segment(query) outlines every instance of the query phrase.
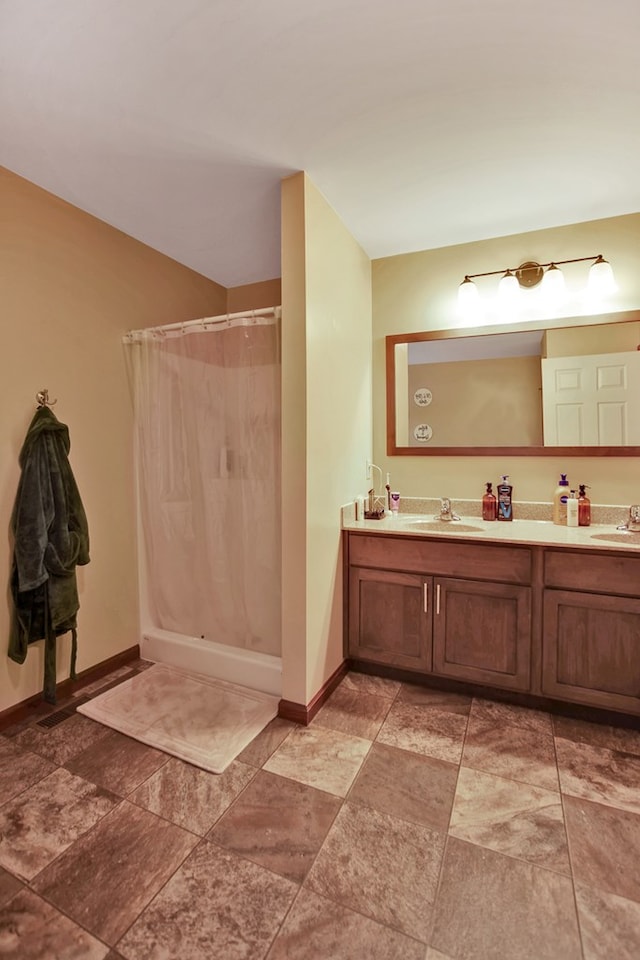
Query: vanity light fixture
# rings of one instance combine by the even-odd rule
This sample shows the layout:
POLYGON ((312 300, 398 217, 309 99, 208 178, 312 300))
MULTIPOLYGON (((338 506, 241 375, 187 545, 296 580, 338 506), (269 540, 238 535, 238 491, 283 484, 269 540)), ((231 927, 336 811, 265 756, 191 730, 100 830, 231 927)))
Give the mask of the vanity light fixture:
POLYGON ((481 277, 502 275, 498 285, 498 299, 512 306, 520 293, 520 288, 532 288, 543 282, 542 289, 550 296, 557 299, 564 294, 564 275, 560 269, 560 265, 592 261, 589 273, 587 289, 591 296, 601 298, 615 292, 617 287, 610 263, 600 255, 553 261, 541 264, 534 261, 526 261, 516 268, 509 268, 466 275, 458 290, 458 301, 461 312, 467 314, 478 311, 480 304, 480 295, 474 280, 481 277))

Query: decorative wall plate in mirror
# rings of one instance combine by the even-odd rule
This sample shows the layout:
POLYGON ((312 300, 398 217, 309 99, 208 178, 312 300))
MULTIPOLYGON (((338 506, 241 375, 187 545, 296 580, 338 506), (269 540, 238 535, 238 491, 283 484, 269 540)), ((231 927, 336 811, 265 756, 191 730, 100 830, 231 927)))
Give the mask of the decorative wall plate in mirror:
POLYGON ((415 456, 496 455, 535 456, 640 456, 640 310, 480 328, 443 330, 395 335, 386 337, 387 454, 415 456), (429 384, 428 431, 424 430, 425 409, 414 400, 429 384))

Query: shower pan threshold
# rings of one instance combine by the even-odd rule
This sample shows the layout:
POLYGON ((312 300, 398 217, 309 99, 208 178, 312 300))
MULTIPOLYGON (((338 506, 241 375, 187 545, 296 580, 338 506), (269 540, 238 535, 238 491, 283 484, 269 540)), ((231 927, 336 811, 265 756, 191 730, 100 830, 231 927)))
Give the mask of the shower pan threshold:
POLYGON ((171 665, 187 671, 222 680, 275 696, 282 697, 282 663, 281 658, 259 652, 218 643, 155 628, 143 631, 140 646, 140 655, 143 659, 171 665))

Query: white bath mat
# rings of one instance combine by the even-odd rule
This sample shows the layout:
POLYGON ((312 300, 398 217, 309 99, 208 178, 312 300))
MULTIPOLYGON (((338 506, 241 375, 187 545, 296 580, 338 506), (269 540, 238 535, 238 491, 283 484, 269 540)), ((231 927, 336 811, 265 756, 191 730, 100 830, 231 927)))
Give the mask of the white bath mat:
POLYGON ((78 712, 133 738, 213 773, 221 773, 242 750, 277 714, 278 698, 206 676, 188 673, 164 664, 155 665, 78 707, 78 712))

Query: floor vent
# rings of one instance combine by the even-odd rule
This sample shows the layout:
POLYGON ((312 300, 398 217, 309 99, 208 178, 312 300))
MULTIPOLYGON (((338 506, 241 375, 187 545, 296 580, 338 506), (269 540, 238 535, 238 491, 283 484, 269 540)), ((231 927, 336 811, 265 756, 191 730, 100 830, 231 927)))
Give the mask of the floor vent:
POLYGON ((77 707, 87 702, 91 699, 89 696, 82 696, 75 699, 73 703, 39 720, 36 725, 43 728, 49 729, 58 725, 75 714, 77 707))

